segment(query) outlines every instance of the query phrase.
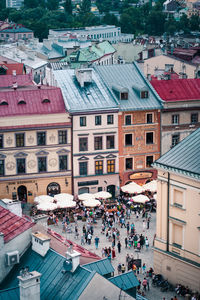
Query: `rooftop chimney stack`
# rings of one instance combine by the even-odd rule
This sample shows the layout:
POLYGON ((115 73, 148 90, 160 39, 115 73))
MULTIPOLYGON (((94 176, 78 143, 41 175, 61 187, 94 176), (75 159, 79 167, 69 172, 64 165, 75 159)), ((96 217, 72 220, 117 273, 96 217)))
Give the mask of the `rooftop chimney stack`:
POLYGON ((89 69, 76 69, 75 73, 76 75, 77 80, 82 88, 83 86, 84 88, 85 83, 91 83, 92 81, 92 69, 88 68, 89 69))
POLYGON ((27 268, 26 268, 22 270, 21 269, 20 276, 16 277, 19 279, 20 295, 20 300, 28 300, 26 299, 35 300, 40 300, 40 280, 41 274, 36 271, 29 272, 27 268))
POLYGON ((32 233, 32 250, 36 252, 42 256, 44 257, 48 251, 50 247, 50 238, 44 234, 40 232, 34 232, 36 233, 32 233))
POLYGON ((72 249, 72 245, 71 244, 66 253, 66 255, 67 259, 72 261, 72 267, 71 272, 74 272, 80 264, 80 258, 81 254, 78 252, 72 249))

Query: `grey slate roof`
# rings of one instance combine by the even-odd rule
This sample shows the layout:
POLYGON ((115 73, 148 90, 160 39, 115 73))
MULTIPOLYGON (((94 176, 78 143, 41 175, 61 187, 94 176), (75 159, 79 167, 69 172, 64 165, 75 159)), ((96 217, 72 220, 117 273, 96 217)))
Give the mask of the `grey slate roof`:
POLYGON ((111 273, 114 272, 114 269, 109 259, 107 258, 106 258, 95 262, 83 265, 83 267, 84 267, 89 270, 91 271, 95 271, 101 275, 103 276, 111 273))
POLYGON ((153 166, 155 167, 159 167, 174 171, 180 173, 184 174, 188 176, 193 177, 200 179, 200 128, 193 132, 179 143, 173 148, 171 149, 157 160, 154 162, 153 166))
POLYGON ((95 69, 99 74, 106 85, 109 89, 114 98, 115 96, 112 87, 114 86, 118 86, 121 88, 127 88, 129 91, 129 96, 128 100, 119 100, 120 106, 120 111, 148 110, 157 109, 161 109, 163 102, 159 96, 145 77, 140 69, 135 62, 132 64, 120 64, 104 66, 94 66, 95 69), (140 99, 138 89, 143 89, 143 87, 147 88, 149 92, 149 98, 145 99, 140 99))
POLYGON ((57 86, 61 88, 65 104, 68 111, 72 113, 79 112, 85 112, 85 113, 94 111, 98 110, 99 111, 103 111, 112 109, 118 111, 118 102, 108 90, 97 73, 92 69, 92 83, 88 84, 83 87, 80 86, 76 78, 74 70, 69 69, 67 70, 54 70, 53 73, 57 82, 57 86))

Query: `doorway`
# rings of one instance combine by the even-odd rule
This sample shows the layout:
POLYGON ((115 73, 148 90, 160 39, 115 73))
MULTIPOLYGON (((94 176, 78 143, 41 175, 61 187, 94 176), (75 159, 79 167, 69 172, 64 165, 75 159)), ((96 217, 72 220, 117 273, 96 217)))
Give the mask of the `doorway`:
POLYGON ((112 194, 112 198, 115 198, 115 185, 111 185, 107 186, 107 192, 108 192, 112 194))
POLYGON ((27 190, 26 186, 22 185, 18 187, 17 192, 18 197, 19 201, 22 201, 27 202, 27 190))

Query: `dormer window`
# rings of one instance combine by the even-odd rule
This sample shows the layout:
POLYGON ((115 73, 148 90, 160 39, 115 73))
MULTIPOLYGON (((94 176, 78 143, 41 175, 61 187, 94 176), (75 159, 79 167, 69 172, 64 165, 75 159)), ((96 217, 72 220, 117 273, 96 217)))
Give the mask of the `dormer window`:
POLYGON ((0 103, 0 105, 8 105, 8 102, 6 100, 2 100, 0 103))
POLYGON ((147 91, 141 91, 141 99, 145 99, 149 97, 149 92, 147 91))
POLYGON ((26 104, 26 101, 22 99, 23 100, 20 100, 19 99, 18 104, 26 104))
POLYGON ((123 87, 119 86, 113 86, 112 89, 114 93, 118 99, 119 100, 128 100, 128 92, 129 92, 128 88, 123 87))
POLYGON ((50 100, 46 98, 47 99, 44 99, 43 98, 42 103, 50 103, 50 100))

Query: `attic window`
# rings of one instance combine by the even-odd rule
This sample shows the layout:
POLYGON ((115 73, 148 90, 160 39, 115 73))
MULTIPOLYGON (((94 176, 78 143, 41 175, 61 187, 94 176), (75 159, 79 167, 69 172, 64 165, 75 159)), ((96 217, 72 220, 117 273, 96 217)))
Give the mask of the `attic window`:
POLYGON ((112 89, 114 93, 119 100, 128 100, 128 92, 129 92, 128 88, 127 88, 120 86, 112 86, 112 89))
POLYGON ((0 105, 8 105, 8 102, 4 100, 3 99, 0 103, 0 105))
POLYGON ((18 104, 26 104, 26 101, 22 99, 23 100, 20 100, 19 99, 18 104))
POLYGON ((44 99, 43 98, 42 103, 50 103, 50 100, 46 98, 47 99, 44 99))
POLYGON ((141 99, 145 99, 149 97, 149 92, 147 91, 141 91, 141 99))
POLYGON ((121 100, 128 100, 128 92, 121 92, 120 96, 121 100))

